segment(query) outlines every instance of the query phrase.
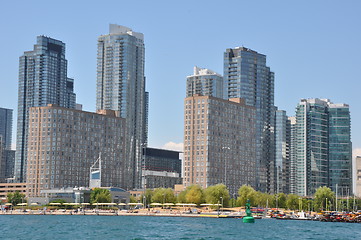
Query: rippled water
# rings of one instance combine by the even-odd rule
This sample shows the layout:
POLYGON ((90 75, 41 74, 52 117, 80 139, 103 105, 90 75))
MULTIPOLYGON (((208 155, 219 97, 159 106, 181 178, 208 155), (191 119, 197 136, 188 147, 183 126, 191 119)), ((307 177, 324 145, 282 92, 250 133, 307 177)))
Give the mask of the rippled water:
POLYGON ((241 219, 192 218, 172 217, 130 216, 43 216, 30 215, 10 216, 0 215, 1 230, 0 233, 0 239, 99 239, 103 240, 108 239, 195 239, 302 239, 360 239, 361 233, 361 224, 351 223, 334 223, 307 221, 275 220, 270 219, 256 220, 256 223, 250 224, 243 223, 241 219))

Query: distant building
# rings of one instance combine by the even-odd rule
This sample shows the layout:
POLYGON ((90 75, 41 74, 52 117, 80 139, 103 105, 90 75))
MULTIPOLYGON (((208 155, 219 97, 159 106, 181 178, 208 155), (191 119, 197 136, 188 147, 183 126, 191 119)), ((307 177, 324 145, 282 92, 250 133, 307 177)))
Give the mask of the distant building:
POLYGON ((302 99, 298 105, 296 111, 296 192, 299 196, 308 196, 313 195, 317 188, 323 186, 329 186, 335 193, 337 188, 338 193, 344 196, 352 193, 352 149, 350 129, 350 117, 349 106, 346 104, 333 104, 327 99, 319 99, 302 99))
POLYGON ((0 108, 0 135, 1 135, 3 139, 4 149, 11 150, 12 139, 12 135, 13 117, 13 111, 12 109, 0 108))
POLYGON ((149 97, 145 90, 145 77, 144 73, 145 59, 144 37, 142 33, 135 32, 126 27, 114 24, 110 24, 109 29, 109 34, 105 35, 99 36, 98 41, 97 70, 97 92, 96 109, 103 109, 119 111, 122 118, 125 118, 126 134, 125 144, 126 154, 124 169, 125 169, 126 189, 141 188, 141 178, 142 144, 146 144, 147 140, 146 134, 148 103, 149 97))
POLYGON ((289 193, 294 194, 298 193, 297 192, 296 183, 297 171, 296 173, 297 167, 297 162, 296 147, 297 149, 296 142, 296 118, 293 116, 288 118, 290 125, 290 134, 289 153, 289 193))
POLYGON ((56 104, 62 107, 71 108, 75 108, 75 100, 76 96, 74 92, 74 80, 67 77, 67 61, 65 57, 65 43, 45 36, 37 36, 37 42, 34 46, 34 50, 25 52, 20 58, 19 69, 18 109, 17 131, 15 169, 15 181, 25 182, 26 176, 27 151, 28 147, 27 141, 28 137, 29 115, 29 107, 36 107, 47 106, 47 104, 56 104))
POLYGON ((5 182, 5 174, 6 164, 4 150, 5 152, 4 148, 3 139, 2 135, 0 135, 0 183, 3 182, 5 182))
POLYGON ((211 70, 203 68, 195 67, 194 66, 194 71, 193 75, 188 76, 187 79, 186 93, 186 97, 190 97, 196 94, 206 96, 211 96, 219 98, 223 98, 223 77, 219 74, 211 70))
MULTIPOLYGON (((26 183, 0 183, 0 203, 2 202, 6 202, 7 200, 7 194, 9 193, 13 193, 17 191, 18 191, 21 193, 26 194, 26 183)), ((24 202, 26 202, 26 199, 24 199, 24 202)))
POLYGON ((275 181, 274 183, 275 193, 286 193, 286 194, 290 193, 290 150, 291 130, 291 126, 285 111, 283 110, 276 110, 275 113, 275 168, 274 166, 275 171, 274 176, 275 174, 275 181))
MULTIPOLYGON (((91 188, 79 187, 73 188, 70 187, 66 188, 57 188, 53 189, 41 190, 41 195, 46 197, 29 197, 29 203, 47 204, 52 201, 62 199, 69 203, 90 203, 91 188)), ((109 189, 111 196, 111 203, 129 203, 129 198, 130 194, 121 188, 111 187, 106 187, 103 189, 109 189)))
POLYGON ((182 183, 181 160, 179 157, 179 152, 175 151, 161 149, 149 148, 144 148, 143 155, 144 153, 143 159, 144 163, 143 168, 143 174, 144 187, 152 189, 155 188, 174 188, 174 185, 182 183))
POLYGON ((243 99, 236 98, 228 100, 221 99, 208 96, 199 96, 195 95, 185 99, 184 118, 184 177, 183 182, 186 187, 196 183, 204 188, 217 184, 222 183, 226 185, 232 195, 237 193, 239 187, 245 184, 255 187, 257 174, 256 167, 256 156, 255 123, 256 111, 254 107, 246 105, 243 99))
POLYGON ((6 179, 13 178, 14 174, 15 155, 15 150, 4 150, 5 162, 5 177, 6 179))
POLYGON ((91 166, 99 156, 100 151, 102 158, 102 177, 101 181, 103 187, 121 187, 126 184, 124 178, 123 172, 124 166, 124 136, 125 134, 124 119, 119 117, 116 111, 108 110, 101 110, 96 113, 86 112, 73 109, 69 109, 52 105, 45 107, 34 107, 29 109, 29 137, 28 141, 27 190, 29 197, 45 197, 40 191, 49 189, 88 186, 91 166))
POLYGON ((238 98, 244 98, 245 104, 256 108, 256 115, 255 119, 256 125, 256 167, 256 189, 263 192, 275 193, 274 184, 274 165, 274 152, 275 148, 274 143, 274 111, 274 74, 266 64, 266 56, 248 48, 241 47, 226 49, 224 56, 224 90, 223 99, 238 98))
POLYGON ((357 156, 356 159, 356 187, 355 192, 356 196, 361 198, 361 156, 357 156))

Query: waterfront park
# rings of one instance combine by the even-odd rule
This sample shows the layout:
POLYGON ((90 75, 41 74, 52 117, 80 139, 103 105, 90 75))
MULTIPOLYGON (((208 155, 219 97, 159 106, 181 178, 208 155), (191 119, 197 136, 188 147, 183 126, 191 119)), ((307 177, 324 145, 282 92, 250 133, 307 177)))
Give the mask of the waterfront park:
POLYGON ((313 196, 309 197, 301 197, 294 194, 269 194, 256 191, 250 186, 246 185, 241 186, 238 191, 238 195, 231 196, 226 186, 222 184, 219 184, 203 189, 198 185, 192 185, 188 187, 183 191, 176 194, 172 189, 158 188, 152 190, 148 189, 138 197, 130 196, 130 201, 127 203, 113 203, 111 197, 110 192, 106 189, 93 189, 90 198, 90 202, 78 203, 68 203, 61 199, 54 200, 45 205, 41 205, 34 203, 28 204, 24 194, 17 192, 8 194, 6 203, 2 203, 1 208, 1 214, 6 214, 73 215, 140 215, 163 216, 206 217, 229 218, 241 218, 246 217, 246 203, 249 202, 253 216, 256 218, 272 218, 281 219, 304 220, 336 221, 351 222, 361 222, 361 203, 361 199, 349 196, 338 196, 327 187, 322 187, 318 188, 313 196))

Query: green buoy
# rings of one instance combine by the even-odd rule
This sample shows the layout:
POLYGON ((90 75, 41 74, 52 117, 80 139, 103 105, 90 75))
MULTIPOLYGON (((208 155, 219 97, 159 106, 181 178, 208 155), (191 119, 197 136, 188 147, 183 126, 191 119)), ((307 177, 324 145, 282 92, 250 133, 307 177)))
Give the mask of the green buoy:
POLYGON ((254 223, 255 221, 254 216, 253 218, 252 213, 250 209, 250 201, 248 198, 246 205, 246 215, 248 216, 243 217, 243 223, 254 223))

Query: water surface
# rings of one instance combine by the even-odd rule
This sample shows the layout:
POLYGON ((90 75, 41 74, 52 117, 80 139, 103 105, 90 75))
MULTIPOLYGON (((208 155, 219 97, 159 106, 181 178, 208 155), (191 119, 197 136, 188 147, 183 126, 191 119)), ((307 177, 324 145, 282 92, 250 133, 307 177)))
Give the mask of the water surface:
POLYGON ((310 221, 277 220, 269 219, 256 220, 256 223, 250 224, 243 223, 241 219, 194 218, 174 217, 132 216, 71 216, 63 215, 59 216, 53 215, 0 215, 1 230, 0 235, 0 239, 98 239, 102 240, 109 239, 132 239, 136 240, 149 239, 196 239, 200 240, 211 239, 341 239, 359 239, 361 235, 361 224, 353 223, 333 223, 310 221))

